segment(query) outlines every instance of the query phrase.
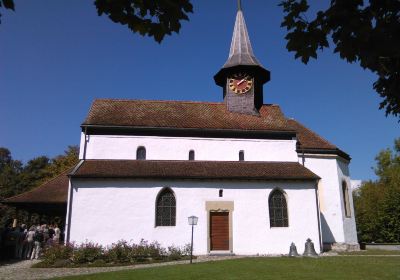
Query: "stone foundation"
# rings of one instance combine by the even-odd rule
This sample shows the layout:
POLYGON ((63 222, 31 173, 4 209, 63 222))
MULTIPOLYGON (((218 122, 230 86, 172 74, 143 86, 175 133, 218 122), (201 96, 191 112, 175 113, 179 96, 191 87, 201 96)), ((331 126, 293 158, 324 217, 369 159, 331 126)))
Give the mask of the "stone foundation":
POLYGON ((344 243, 324 243, 323 246, 323 250, 324 252, 329 251, 342 252, 359 251, 360 249, 360 245, 357 243, 352 244, 344 243))

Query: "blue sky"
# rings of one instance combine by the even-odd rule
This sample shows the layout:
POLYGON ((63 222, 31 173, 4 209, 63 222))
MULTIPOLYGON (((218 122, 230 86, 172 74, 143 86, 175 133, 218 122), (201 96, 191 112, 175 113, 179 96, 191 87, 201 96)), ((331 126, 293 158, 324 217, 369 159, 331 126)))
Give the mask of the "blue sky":
MULTIPOLYGON (((180 34, 167 37, 160 45, 150 38, 131 33, 126 27, 114 23, 105 16, 98 16, 92 1, 73 0, 67 1, 40 0, 36 1, 15 0, 16 12, 3 11, 0 27, 0 96, 2 128, 0 134, 0 145, 10 149, 14 158, 25 161, 41 155, 54 156, 63 152, 67 146, 79 143, 80 127, 94 98, 118 98, 172 100, 222 101, 222 90, 214 84, 213 77, 227 59, 236 11, 236 0, 204 1, 194 1, 194 13, 188 22, 184 22, 180 34)), ((285 49, 285 30, 280 27, 283 14, 281 8, 276 5, 281 1, 243 0, 242 5, 251 41, 257 58, 271 73, 271 81, 264 86, 264 102, 279 104, 286 116, 295 118, 351 155, 352 161, 350 166, 351 176, 356 179, 375 179, 373 169, 375 155, 384 148, 391 147, 395 138, 399 136, 399 125, 395 117, 385 117, 384 111, 378 110, 380 99, 371 87, 376 77, 371 73, 360 68, 358 64, 349 64, 343 61, 330 49, 320 53, 318 59, 304 65, 285 49)), ((311 4, 325 7, 329 1, 315 1, 311 4)))

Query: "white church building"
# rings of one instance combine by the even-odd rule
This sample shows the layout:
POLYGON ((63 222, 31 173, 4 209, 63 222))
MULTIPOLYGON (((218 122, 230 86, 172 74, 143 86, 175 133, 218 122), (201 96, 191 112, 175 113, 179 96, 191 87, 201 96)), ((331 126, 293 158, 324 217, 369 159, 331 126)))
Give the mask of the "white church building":
POLYGON ((295 120, 286 118, 278 105, 263 104, 263 85, 270 80, 269 72, 258 62, 253 53, 242 12, 238 9, 228 60, 213 78, 222 89, 224 99, 218 103, 182 101, 161 101, 98 99, 94 101, 82 126, 79 163, 70 173, 67 199, 66 240, 79 243, 89 241, 109 245, 119 240, 138 242, 142 239, 159 242, 165 247, 171 245, 182 246, 190 242, 191 228, 188 224, 188 217, 193 215, 199 218, 194 230, 194 254, 227 253, 242 255, 265 254, 287 254, 291 243, 295 243, 299 252, 303 252, 306 239, 311 238, 318 253, 325 246, 357 247, 357 240, 349 171, 350 156, 295 120))

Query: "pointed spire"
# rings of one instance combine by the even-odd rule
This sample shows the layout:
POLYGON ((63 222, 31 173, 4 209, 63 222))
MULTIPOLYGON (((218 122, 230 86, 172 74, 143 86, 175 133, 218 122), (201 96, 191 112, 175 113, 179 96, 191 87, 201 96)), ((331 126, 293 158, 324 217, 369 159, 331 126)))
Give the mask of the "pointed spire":
POLYGON ((222 68, 226 68, 239 65, 255 65, 262 66, 255 57, 253 52, 248 33, 246 25, 241 7, 241 2, 242 1, 238 0, 238 9, 232 38, 229 56, 228 59, 222 68))
POLYGON ((247 30, 242 10, 241 1, 238 0, 238 7, 229 55, 228 59, 223 66, 214 77, 216 84, 224 88, 226 84, 226 78, 235 71, 246 69, 246 71, 250 71, 257 79, 260 84, 264 84, 270 80, 270 72, 261 65, 254 55, 247 30))

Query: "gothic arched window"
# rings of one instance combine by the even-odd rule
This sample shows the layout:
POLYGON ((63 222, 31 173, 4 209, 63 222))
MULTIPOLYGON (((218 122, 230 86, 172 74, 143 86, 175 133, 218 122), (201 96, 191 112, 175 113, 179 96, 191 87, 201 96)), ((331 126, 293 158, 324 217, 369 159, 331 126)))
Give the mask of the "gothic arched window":
POLYGON ((269 198, 269 209, 270 223, 270 227, 288 227, 288 218, 287 203, 286 198, 283 192, 279 190, 273 190, 270 195, 269 198))
POLYGON ((176 220, 176 202, 175 197, 171 189, 167 188, 164 188, 158 195, 156 201, 156 226, 175 226, 176 220))
POLYGON ((345 181, 343 181, 342 184, 342 188, 343 198, 345 214, 346 217, 351 217, 350 210, 350 205, 348 189, 347 185, 345 181))
POLYGON ((139 160, 145 160, 146 158, 146 151, 145 147, 141 146, 137 148, 136 155, 136 159, 139 160))

